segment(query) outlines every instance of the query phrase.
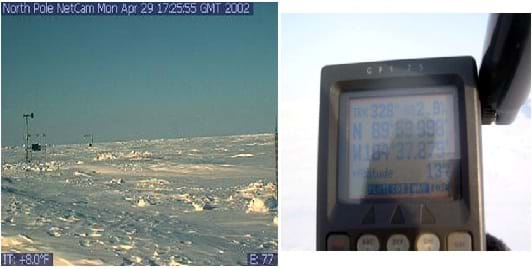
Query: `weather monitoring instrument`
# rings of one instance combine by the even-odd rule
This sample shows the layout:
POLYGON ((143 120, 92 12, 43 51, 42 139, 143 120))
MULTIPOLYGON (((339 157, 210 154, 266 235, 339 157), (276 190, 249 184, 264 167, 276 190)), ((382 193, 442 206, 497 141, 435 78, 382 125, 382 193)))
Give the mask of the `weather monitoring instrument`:
POLYGON ((470 57, 448 57, 389 61, 326 66, 322 69, 318 169, 317 250, 485 250, 485 243, 480 130, 481 115, 477 84, 477 67, 474 59, 470 57))

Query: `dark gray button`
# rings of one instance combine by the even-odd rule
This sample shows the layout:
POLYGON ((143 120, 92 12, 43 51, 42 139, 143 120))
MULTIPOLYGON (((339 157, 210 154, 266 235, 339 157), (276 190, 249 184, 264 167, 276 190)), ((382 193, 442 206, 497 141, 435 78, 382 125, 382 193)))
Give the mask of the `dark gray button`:
POLYGON ((332 251, 346 251, 350 250, 350 240, 348 235, 344 234, 330 234, 327 239, 327 250, 332 251))
POLYGON ((371 206, 367 211, 364 216, 362 220, 362 224, 374 224, 375 222, 375 211, 374 206, 371 206))
POLYGON ((421 223, 424 224, 433 224, 435 223, 435 219, 431 212, 430 212, 426 206, 422 205, 421 208, 421 223))
POLYGON ((397 206, 394 211, 391 222, 393 224, 405 224, 405 219, 402 211, 400 207, 398 206, 397 206))

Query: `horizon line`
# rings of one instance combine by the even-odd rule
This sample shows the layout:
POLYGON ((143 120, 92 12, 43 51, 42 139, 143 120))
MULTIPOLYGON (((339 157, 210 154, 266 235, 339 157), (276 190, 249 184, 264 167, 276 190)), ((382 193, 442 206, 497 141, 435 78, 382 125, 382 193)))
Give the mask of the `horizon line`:
MULTIPOLYGON (((95 140, 93 144, 115 143, 120 142, 125 142, 143 140, 150 141, 154 140, 169 139, 178 139, 182 138, 186 139, 195 138, 221 137, 243 136, 250 135, 248 136, 255 135, 262 135, 275 134, 275 130, 274 132, 265 132, 249 133, 233 134, 211 135, 212 136, 205 135, 193 136, 171 137, 149 138, 150 139, 142 138, 131 139, 125 140, 103 141, 97 142, 95 140)), ((45 145, 83 145, 88 143, 48 143, 45 145)), ((1 142, 1 136, 0 141, 1 148, 23 147, 25 144, 9 145, 3 145, 1 142)))

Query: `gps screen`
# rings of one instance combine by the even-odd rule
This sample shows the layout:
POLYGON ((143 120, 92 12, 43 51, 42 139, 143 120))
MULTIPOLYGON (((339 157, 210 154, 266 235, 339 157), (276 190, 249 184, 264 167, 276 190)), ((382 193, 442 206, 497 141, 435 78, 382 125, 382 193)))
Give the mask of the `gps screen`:
MULTIPOLYGON (((452 182, 459 177, 460 156, 457 115, 457 98, 456 87, 443 87, 416 89, 415 95, 389 95, 385 97, 365 97, 349 96, 345 104, 350 113, 346 120, 347 135, 346 159, 349 172, 340 185, 348 188, 340 192, 340 198, 347 200, 373 198, 449 198, 453 196, 452 182)), ((409 92, 407 88, 395 92, 409 92)))

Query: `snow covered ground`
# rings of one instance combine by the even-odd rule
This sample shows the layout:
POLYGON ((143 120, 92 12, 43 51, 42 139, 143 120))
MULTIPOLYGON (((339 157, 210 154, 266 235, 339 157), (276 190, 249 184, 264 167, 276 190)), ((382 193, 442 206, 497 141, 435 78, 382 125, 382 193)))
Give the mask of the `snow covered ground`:
POLYGON ((49 148, 46 158, 42 153, 34 154, 34 161, 28 165, 24 163, 24 149, 20 147, 2 147, 2 212, 2 251, 52 251, 59 264, 160 265, 230 265, 245 264, 247 252, 277 252, 277 207, 274 136, 270 134, 252 135, 128 141, 97 144, 91 148, 86 145, 61 145, 49 148))

